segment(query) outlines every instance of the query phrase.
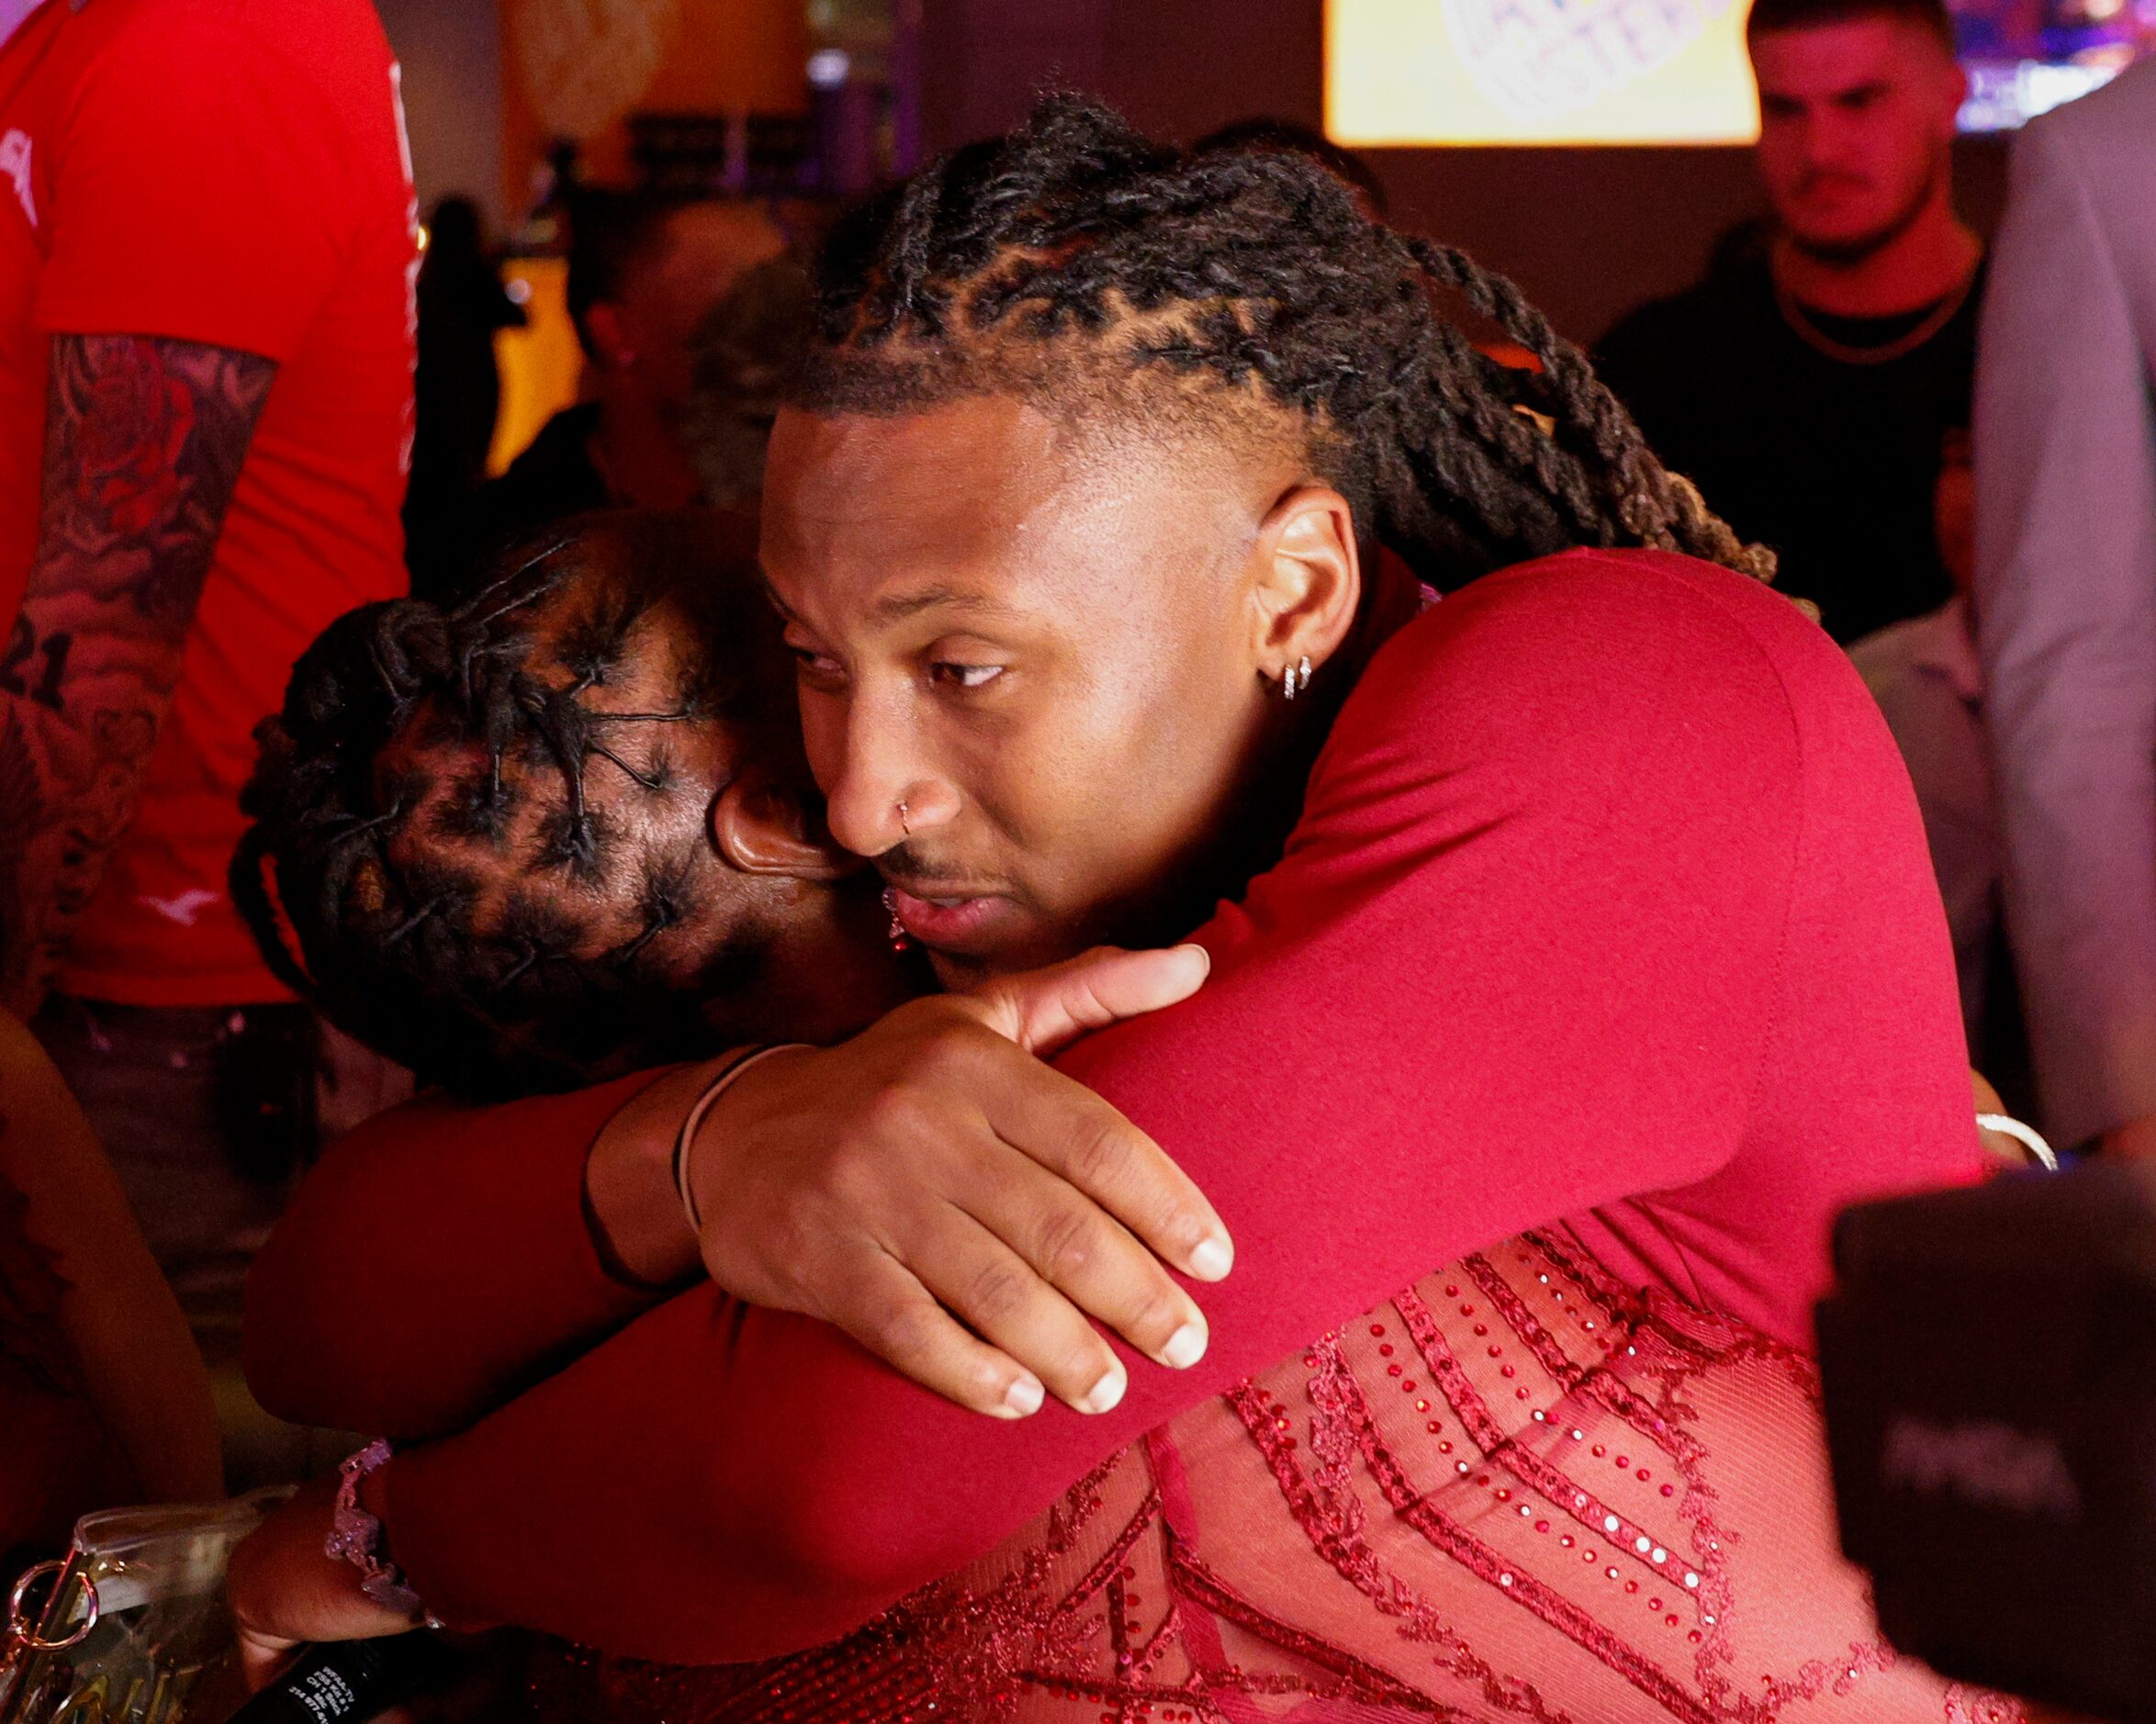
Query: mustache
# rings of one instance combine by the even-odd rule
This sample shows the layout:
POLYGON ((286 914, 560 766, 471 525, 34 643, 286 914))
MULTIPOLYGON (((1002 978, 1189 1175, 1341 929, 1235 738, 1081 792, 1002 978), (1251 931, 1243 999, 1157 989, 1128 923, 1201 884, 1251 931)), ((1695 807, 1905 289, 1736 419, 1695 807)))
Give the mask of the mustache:
POLYGON ((949 889, 958 888, 975 890, 988 884, 1002 890, 1001 883, 976 871, 967 870, 938 860, 924 851, 919 843, 909 840, 874 858, 874 866, 886 883, 902 889, 915 896, 958 895, 949 889))
POLYGON ((876 869, 890 882, 907 887, 964 883, 968 877, 947 865, 939 865, 927 856, 917 843, 909 840, 878 856, 875 859, 876 869))

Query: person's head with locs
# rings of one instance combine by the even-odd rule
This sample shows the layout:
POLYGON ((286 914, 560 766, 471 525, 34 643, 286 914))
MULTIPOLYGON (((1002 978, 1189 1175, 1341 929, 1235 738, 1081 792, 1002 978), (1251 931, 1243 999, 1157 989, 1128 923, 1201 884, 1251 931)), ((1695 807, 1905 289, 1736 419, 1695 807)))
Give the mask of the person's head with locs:
POLYGON ((1746 39, 1759 91, 1761 130, 1757 160, 1780 229, 1792 246, 1831 266, 1852 267, 1895 241, 1924 216, 1949 207, 1951 143, 1968 81, 1955 56, 1953 23, 1943 0, 1757 0, 1747 17, 1746 39))
POLYGON ((500 1095, 577 1086, 635 1066, 701 1055, 778 1020, 803 1036, 837 1038, 918 990, 885 943, 875 877, 829 842, 800 749, 790 680, 771 614, 757 588, 747 527, 724 517, 623 513, 586 517, 505 554, 489 581, 453 610, 408 599, 365 606, 336 621, 297 665, 282 712, 261 729, 262 756, 243 804, 253 823, 233 863, 233 895, 285 982, 363 1041, 464 1093, 500 1095))
POLYGON ((1139 946, 1182 935, 1269 857, 1295 816, 1303 772, 1376 634, 1365 554, 1380 540, 1441 589, 1523 558, 1576 546, 1661 546, 1765 577, 1772 568, 1656 461, 1586 362, 1513 287, 1450 247, 1373 224, 1331 172, 1294 151, 1229 150, 1185 153, 1151 142, 1096 105, 1056 96, 1011 136, 960 151, 859 213, 834 234, 819 275, 820 338, 774 433, 763 511, 763 566, 798 661, 804 738, 839 842, 879 861, 899 917, 949 980, 1050 962, 1096 941, 1139 946), (1435 305, 1436 290, 1454 292, 1540 360, 1540 373, 1509 370, 1482 358, 1435 305))

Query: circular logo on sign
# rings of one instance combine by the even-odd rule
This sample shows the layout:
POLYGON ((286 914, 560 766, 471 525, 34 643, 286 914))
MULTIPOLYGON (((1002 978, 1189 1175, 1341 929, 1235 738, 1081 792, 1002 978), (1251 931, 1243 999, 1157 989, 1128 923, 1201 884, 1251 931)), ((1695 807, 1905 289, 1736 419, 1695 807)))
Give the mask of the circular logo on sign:
POLYGON ((649 87, 679 27, 679 0, 516 0, 510 16, 512 52, 527 99, 546 131, 573 138, 589 138, 607 129, 632 110, 649 87))
POLYGON ((1658 69, 1704 33, 1710 22, 1729 11, 1730 0, 1441 0, 1446 23, 1469 73, 1493 104, 1516 118, 1533 121, 1573 111, 1658 69))

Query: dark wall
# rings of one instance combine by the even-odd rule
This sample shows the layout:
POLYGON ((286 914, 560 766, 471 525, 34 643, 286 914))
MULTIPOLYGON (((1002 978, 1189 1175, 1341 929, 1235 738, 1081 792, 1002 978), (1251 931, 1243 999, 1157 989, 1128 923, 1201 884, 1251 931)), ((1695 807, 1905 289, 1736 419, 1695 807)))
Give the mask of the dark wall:
MULTIPOLYGON (((1231 119, 1266 111, 1317 125, 1321 116, 1321 0, 926 0, 925 130, 935 150, 1010 125, 1036 89, 1062 84, 1103 94, 1144 128, 1187 140, 1231 119)), ((1760 207, 1745 149, 1417 149, 1372 151, 1401 225, 1441 235, 1517 278, 1568 335, 1589 341, 1632 304, 1679 287, 1696 275, 1717 235, 1760 207)), ((1965 140, 1956 154, 1960 199, 1967 215, 1989 230, 2003 196, 2004 151, 1993 140, 1965 140)))

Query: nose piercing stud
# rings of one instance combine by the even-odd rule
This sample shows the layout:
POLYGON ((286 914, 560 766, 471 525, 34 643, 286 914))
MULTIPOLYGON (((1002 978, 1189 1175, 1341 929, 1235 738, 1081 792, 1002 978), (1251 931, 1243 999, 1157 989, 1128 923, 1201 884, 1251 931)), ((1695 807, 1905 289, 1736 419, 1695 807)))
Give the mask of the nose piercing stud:
POLYGON ((902 800, 895 805, 902 828, 902 832, 910 838, 910 827, 907 803, 902 800))

